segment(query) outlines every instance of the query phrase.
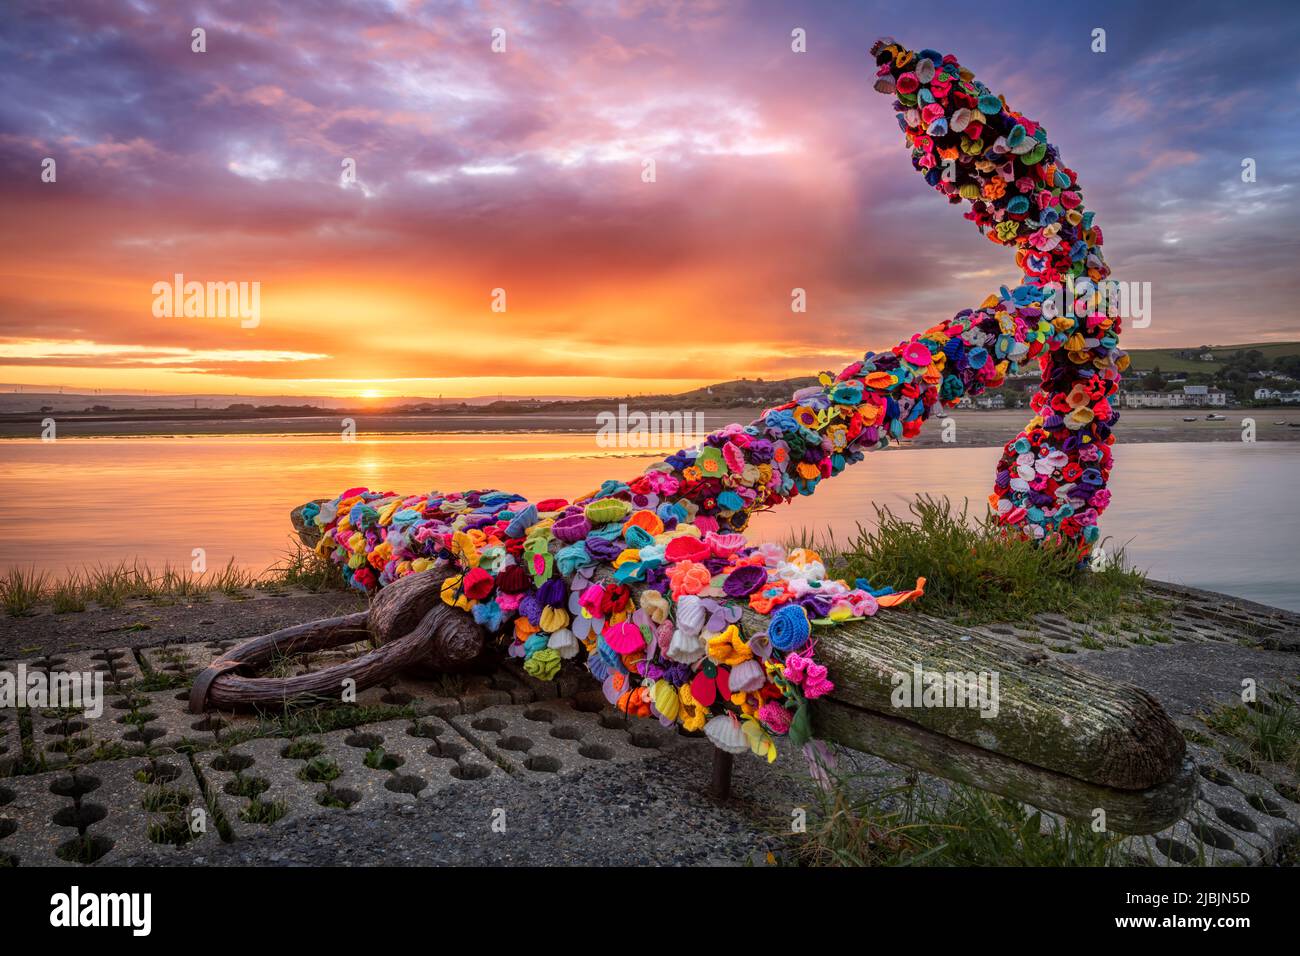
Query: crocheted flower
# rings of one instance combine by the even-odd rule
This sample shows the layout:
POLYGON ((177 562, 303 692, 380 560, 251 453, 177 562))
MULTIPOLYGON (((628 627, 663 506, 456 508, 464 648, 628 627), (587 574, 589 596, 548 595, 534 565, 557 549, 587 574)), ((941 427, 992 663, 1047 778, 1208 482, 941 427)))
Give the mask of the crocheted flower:
POLYGON ((810 657, 805 657, 793 652, 784 660, 784 676, 790 683, 800 686, 806 698, 814 699, 832 691, 834 686, 827 676, 827 667, 816 662, 810 657))
POLYGON ((651 716, 651 702, 648 688, 642 687, 637 687, 627 691, 620 696, 616 704, 619 711, 631 717, 645 718, 651 716))
POLYGON ((774 733, 782 735, 788 731, 791 725, 792 716, 786 708, 776 701, 766 701, 758 710, 756 715, 758 719, 774 733))
POLYGON ((767 583, 768 577, 767 570, 764 566, 751 564, 736 568, 729 573, 723 583, 723 589, 727 596, 734 598, 742 598, 754 593, 763 587, 767 583))
POLYGON ((879 606, 876 597, 863 590, 854 589, 846 596, 855 616, 871 616, 878 612, 879 606))
POLYGON ((551 633, 567 627, 570 622, 570 616, 566 610, 556 607, 546 607, 541 614, 539 625, 541 630, 551 633))
POLYGON ((772 581, 756 592, 750 595, 749 604, 756 611, 762 614, 768 614, 776 607, 792 599, 794 595, 784 581, 772 581))
MULTIPOLYGON (((470 602, 460 589, 464 577, 460 575, 453 575, 444 580, 441 586, 441 598, 445 604, 467 610, 470 606, 470 602)), ((361 572, 357 572, 356 576, 360 576, 361 572)))
POLYGON ((601 616, 601 603, 605 594, 601 585, 593 584, 586 587, 580 594, 576 594, 570 598, 570 609, 576 611, 580 610, 586 617, 597 618, 601 616), (574 607, 574 599, 575 595, 577 599, 577 608, 574 607))
POLYGON ((757 720, 747 716, 742 722, 741 729, 751 752, 757 756, 765 758, 769 763, 774 762, 778 756, 775 744, 757 720))
POLYGON ((816 663, 809 663, 803 685, 804 696, 810 699, 815 699, 834 690, 834 684, 828 679, 826 666, 816 663))
POLYGON ((684 730, 691 731, 702 730, 707 720, 708 712, 707 708, 695 700, 689 684, 682 684, 678 691, 681 705, 679 719, 684 730))
POLYGON ((542 680, 551 680, 559 671, 562 661, 559 651, 548 647, 531 654, 524 662, 524 670, 533 677, 542 680))
POLYGON ((724 631, 709 638, 708 643, 708 657, 716 663, 732 666, 751 659, 753 655, 746 642, 741 636, 738 628, 734 625, 729 625, 724 631))
POLYGON ((768 635, 773 647, 781 652, 791 652, 801 650, 808 642, 810 635, 810 626, 807 614, 800 604, 785 604, 773 613, 768 628, 768 635))
POLYGON ((919 342, 910 342, 903 349, 903 358, 908 362, 914 365, 921 366, 928 366, 931 361, 931 353, 928 347, 919 342))
POLYGON ((710 446, 701 450, 695 461, 695 466, 704 477, 717 477, 726 473, 727 469, 721 449, 710 446))
POLYGON ((680 628, 674 630, 665 656, 670 660, 686 664, 695 664, 704 657, 706 650, 706 645, 702 637, 697 633, 692 634, 680 628))
POLYGON ((675 598, 685 595, 698 594, 710 586, 712 575, 707 567, 703 564, 691 561, 681 561, 667 568, 667 575, 671 584, 672 593, 675 598))
POLYGON ((642 592, 639 600, 640 606, 646 613, 652 622, 658 625, 668 620, 670 609, 669 601, 658 591, 648 588, 642 592))
POLYGON ((640 628, 634 623, 630 621, 625 621, 606 627, 602 635, 603 640, 615 651, 620 654, 625 654, 645 650, 646 640, 640 628))

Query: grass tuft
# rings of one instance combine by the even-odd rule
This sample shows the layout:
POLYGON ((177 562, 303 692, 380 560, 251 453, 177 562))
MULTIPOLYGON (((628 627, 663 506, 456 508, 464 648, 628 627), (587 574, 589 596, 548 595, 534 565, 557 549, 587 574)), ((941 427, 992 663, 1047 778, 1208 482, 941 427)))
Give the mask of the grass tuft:
POLYGON ((1241 704, 1219 707, 1203 718, 1205 724, 1212 729, 1234 738, 1245 744, 1251 754, 1264 761, 1281 764, 1300 772, 1300 712, 1291 700, 1279 693, 1265 696, 1258 704, 1249 707, 1241 704))
POLYGON ((266 570, 259 581, 259 587, 270 588, 287 588, 304 590, 315 593, 346 588, 339 567, 295 540, 293 548, 283 553, 280 562, 266 570))
POLYGON ((48 602, 53 613, 77 613, 94 604, 104 608, 120 608, 129 601, 145 601, 158 605, 205 600, 215 593, 240 600, 256 590, 277 594, 287 590, 303 590, 315 593, 345 588, 338 567, 296 542, 294 548, 283 553, 280 561, 259 573, 236 565, 233 558, 221 567, 199 574, 165 563, 160 570, 137 560, 67 570, 62 578, 52 581, 45 570, 10 568, 0 580, 0 602, 11 616, 29 616, 40 604, 48 602))
POLYGON ((807 866, 1101 866, 1121 864, 1118 835, 1094 832, 1084 821, 1062 821, 1019 803, 967 786, 953 785, 946 798, 938 798, 916 783, 878 792, 854 784, 851 778, 832 775, 829 789, 818 791, 818 802, 809 813, 805 831, 787 836, 790 863, 807 866))
POLYGON ((86 607, 86 599, 81 574, 74 571, 65 578, 55 583, 48 592, 48 599, 55 614, 70 613, 78 613, 84 611, 86 607))
POLYGON ((0 581, 0 601, 11 616, 19 617, 31 615, 38 603, 42 600, 47 588, 47 573, 33 568, 11 567, 0 581))
MULTIPOLYGON (((975 519, 965 503, 958 511, 949 500, 921 495, 908 505, 908 515, 898 515, 886 506, 875 505, 876 521, 872 529, 859 525, 857 536, 846 548, 830 541, 819 548, 833 577, 864 578, 874 586, 911 587, 918 577, 927 578, 926 593, 918 607, 926 612, 965 624, 1021 621, 1038 613, 1051 612, 1091 619, 1131 611, 1150 617, 1155 599, 1143 595, 1145 575, 1127 566, 1122 549, 1112 551, 1101 569, 1079 568, 1072 548, 1043 546, 1006 533, 991 513, 975 519)), ((805 535, 800 546, 819 547, 805 535)))

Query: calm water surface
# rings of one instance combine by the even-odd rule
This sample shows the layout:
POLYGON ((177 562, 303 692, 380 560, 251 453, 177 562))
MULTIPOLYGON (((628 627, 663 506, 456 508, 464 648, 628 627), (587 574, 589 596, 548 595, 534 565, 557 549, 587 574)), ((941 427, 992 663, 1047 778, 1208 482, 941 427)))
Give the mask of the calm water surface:
MULTIPOLYGON (((387 435, 344 442, 335 437, 294 435, 60 439, 54 442, 15 440, 0 441, 0 474, 6 491, 0 502, 0 566, 33 565, 54 571, 134 557, 188 568, 193 548, 206 548, 209 568, 233 560, 257 570, 271 565, 290 544, 289 511, 294 505, 359 485, 404 493, 496 487, 531 497, 575 497, 607 478, 631 478, 656 456, 597 448, 591 435, 525 434, 387 435)), ((1293 489, 1300 481, 1300 444, 1266 443, 1120 444, 1112 483, 1114 502, 1103 520, 1103 532, 1153 576, 1300 610, 1295 558, 1300 527, 1293 489)), ((791 532, 835 533, 841 540, 872 518, 874 502, 902 507, 917 490, 971 500, 982 508, 998 453, 992 448, 916 449, 874 452, 810 497, 759 517, 751 524, 751 540, 782 539, 791 532)))

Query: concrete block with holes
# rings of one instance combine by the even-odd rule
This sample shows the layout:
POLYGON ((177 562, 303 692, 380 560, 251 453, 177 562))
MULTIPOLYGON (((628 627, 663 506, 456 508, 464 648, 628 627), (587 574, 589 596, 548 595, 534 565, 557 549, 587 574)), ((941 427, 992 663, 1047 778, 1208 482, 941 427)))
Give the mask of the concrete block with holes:
POLYGON ((475 750, 446 722, 430 715, 414 719, 399 719, 299 738, 263 738, 243 742, 226 750, 196 754, 198 768, 231 833, 237 838, 299 816, 343 810, 367 811, 410 803, 462 785, 483 786, 504 772, 484 754, 475 750))
POLYGON ((630 719, 607 706, 600 706, 588 701, 577 706, 569 700, 545 700, 526 705, 498 705, 451 719, 457 728, 480 749, 517 774, 566 774, 600 764, 643 760, 680 745, 681 739, 674 732, 651 721, 630 719))
POLYGON ((7 777, 22 759, 22 739, 17 709, 11 708, 0 708, 0 778, 7 777))
POLYGON ((9 778, 0 783, 0 857, 12 865, 73 866, 95 863, 111 864, 118 858, 154 846, 174 848, 176 853, 188 853, 212 837, 214 830, 206 826, 206 807, 197 781, 184 758, 170 761, 130 758, 46 773, 9 778), (196 828, 191 810, 202 810, 196 828))

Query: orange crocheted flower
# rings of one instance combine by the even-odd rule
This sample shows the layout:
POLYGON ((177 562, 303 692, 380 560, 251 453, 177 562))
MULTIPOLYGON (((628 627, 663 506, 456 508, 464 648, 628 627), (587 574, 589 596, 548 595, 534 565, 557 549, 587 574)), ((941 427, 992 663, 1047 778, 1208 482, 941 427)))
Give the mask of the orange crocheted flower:
POLYGON ((783 580, 770 583, 759 591, 750 595, 749 600, 750 606, 756 611, 762 614, 768 614, 776 607, 790 600, 793 594, 783 580))
POLYGON ((667 571, 667 575, 670 581, 672 594, 676 598, 688 594, 697 594, 709 587, 713 576, 704 564, 690 561, 681 561, 669 567, 667 571))
POLYGON ((619 711, 633 717, 646 718, 650 717, 651 713, 648 689, 643 687, 636 687, 622 694, 618 699, 617 706, 619 711))

